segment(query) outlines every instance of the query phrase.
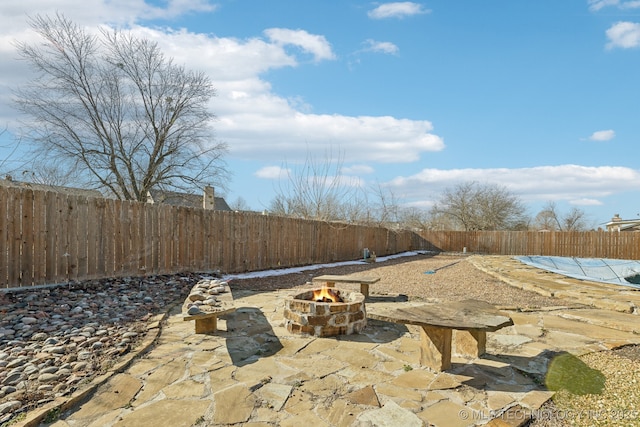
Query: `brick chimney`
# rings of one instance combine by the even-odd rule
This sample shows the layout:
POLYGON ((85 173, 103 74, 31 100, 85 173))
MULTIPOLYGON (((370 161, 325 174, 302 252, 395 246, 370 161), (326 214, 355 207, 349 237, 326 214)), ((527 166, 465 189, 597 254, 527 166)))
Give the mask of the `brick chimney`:
POLYGON ((206 209, 212 210, 215 208, 215 204, 214 189, 212 186, 205 186, 204 188, 203 203, 203 208, 206 209))

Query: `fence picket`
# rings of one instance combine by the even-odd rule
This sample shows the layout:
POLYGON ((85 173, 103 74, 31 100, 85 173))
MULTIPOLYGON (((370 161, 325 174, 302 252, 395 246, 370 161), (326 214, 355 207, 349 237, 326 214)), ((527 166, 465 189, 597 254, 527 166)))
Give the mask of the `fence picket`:
POLYGON ((9 234, 7 229, 8 225, 8 206, 9 190, 4 187, 0 187, 0 288, 6 288, 11 286, 8 280, 8 238, 9 234))
POLYGON ((14 283, 21 284, 20 276, 21 266, 21 247, 20 243, 21 239, 21 206, 22 192, 15 192, 13 196, 8 198, 7 219, 8 241, 8 280, 9 284, 14 283))

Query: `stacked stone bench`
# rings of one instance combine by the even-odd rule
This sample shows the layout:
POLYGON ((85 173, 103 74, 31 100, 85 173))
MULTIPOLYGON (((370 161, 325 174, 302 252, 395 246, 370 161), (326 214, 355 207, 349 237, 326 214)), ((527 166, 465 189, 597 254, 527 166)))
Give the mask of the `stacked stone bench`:
POLYGON ((183 305, 182 310, 184 321, 195 321, 195 333, 200 334, 213 333, 217 331, 217 317, 232 312, 236 309, 228 283, 219 279, 202 279, 192 288, 183 305))
POLYGON ((421 354, 420 363, 436 371, 441 371, 451 368, 451 354, 467 358, 477 358, 486 352, 486 333, 496 331, 504 327, 513 325, 512 319, 487 302, 474 300, 434 304, 413 304, 409 303, 391 304, 368 304, 367 309, 367 317, 378 320, 420 326, 421 354))
POLYGON ((354 276, 332 275, 322 275, 312 279, 312 282, 324 282, 327 287, 334 287, 336 283, 356 283, 360 284, 360 291, 365 297, 365 298, 369 296, 369 285, 376 283, 381 280, 380 278, 368 276, 354 276))

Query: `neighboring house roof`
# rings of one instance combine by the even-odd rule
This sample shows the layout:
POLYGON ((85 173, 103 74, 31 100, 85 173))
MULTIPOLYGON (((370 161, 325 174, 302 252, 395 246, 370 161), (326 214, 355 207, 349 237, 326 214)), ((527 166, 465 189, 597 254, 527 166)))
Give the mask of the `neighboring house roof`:
POLYGON ((640 219, 626 220, 622 219, 617 215, 615 215, 610 222, 606 223, 607 231, 640 231, 640 219))
MULTIPOLYGON (((184 193, 160 190, 150 190, 148 196, 148 203, 159 203, 177 206, 196 207, 203 208, 203 195, 184 193)), ((215 196, 213 210, 231 211, 231 210, 224 198, 215 196)))
POLYGON ((89 197, 100 198, 104 197, 99 190, 90 190, 78 188, 61 186, 49 185, 26 182, 15 181, 8 177, 4 179, 0 179, 0 185, 7 187, 18 188, 24 188, 43 191, 51 191, 69 195, 89 197))
POLYGON ((640 221, 630 221, 628 222, 619 222, 611 224, 609 222, 607 225, 607 229, 611 231, 640 231, 640 221))

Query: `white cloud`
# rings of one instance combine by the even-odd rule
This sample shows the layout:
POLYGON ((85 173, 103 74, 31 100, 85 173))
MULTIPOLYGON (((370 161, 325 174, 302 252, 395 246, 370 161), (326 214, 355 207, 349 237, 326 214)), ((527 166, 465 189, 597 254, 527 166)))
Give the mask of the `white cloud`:
MULTIPOLYGON (((149 6, 147 2, 138 0, 138 4, 142 3, 142 10, 146 13, 142 16, 146 19, 166 18, 174 18, 179 16, 196 12, 214 12, 218 7, 217 5, 210 4, 208 0, 170 0, 166 1, 166 7, 161 8, 149 6)), ((127 6, 132 3, 128 0, 119 0, 127 6)))
POLYGON ((406 203, 402 206, 415 208, 427 211, 431 209, 436 203, 436 201, 434 200, 418 200, 420 201, 415 201, 407 203, 406 203))
POLYGON ((183 15, 200 12, 214 12, 218 7, 207 0, 164 0, 164 7, 153 6, 144 0, 85 0, 81 2, 74 0, 58 0, 54 1, 32 0, 23 0, 14 2, 4 1, 1 7, 2 14, 2 28, 4 33, 17 31, 24 28, 27 16, 42 15, 53 15, 59 12, 63 12, 64 16, 76 22, 91 26, 107 23, 119 26, 130 26, 141 20, 156 19, 172 19, 183 15))
POLYGON ((603 8, 606 7, 611 6, 615 6, 619 4, 619 0, 588 0, 589 10, 594 11, 598 11, 603 8))
MULTIPOLYGON (((133 26, 132 30, 136 35, 156 41, 166 55, 179 64, 188 64, 188 68, 205 72, 211 78, 218 95, 211 100, 211 107, 217 117, 214 127, 218 140, 228 143, 234 158, 271 161, 281 160, 283 151, 290 160, 304 158, 310 153, 323 153, 328 145, 345 148, 345 162, 412 162, 420 158, 421 153, 444 149, 443 139, 433 133, 433 126, 427 120, 410 120, 384 116, 356 116, 311 114, 312 107, 300 97, 284 98, 273 92, 269 82, 261 78, 262 74, 273 69, 300 66, 295 52, 286 52, 285 47, 292 44, 300 47, 317 59, 332 59, 334 55, 324 37, 299 30, 273 29, 266 31, 270 39, 255 37, 242 39, 178 30, 133 26)), ((26 73, 20 67, 25 64, 15 60, 14 49, 3 54, 0 48, 0 66, 4 72, 0 76, 0 100, 8 94, 8 88, 21 84, 26 73)), ((9 117, 11 110, 0 108, 0 123, 8 123, 15 119, 9 117)), ((17 38, 18 33, 8 34, 9 39, 17 38)), ((4 22, 0 13, 0 25, 4 22)))
POLYGON ((387 54, 398 54, 399 49, 396 45, 390 42, 381 42, 370 39, 365 41, 365 47, 364 51, 384 53, 387 54))
POLYGON ((313 55, 315 61, 328 60, 336 59, 332 51, 331 46, 324 36, 311 34, 303 30, 294 30, 282 28, 272 28, 264 31, 264 33, 274 44, 282 46, 291 45, 299 47, 304 51, 313 55))
POLYGON ((279 167, 281 166, 268 166, 260 169, 256 171, 254 175, 259 178, 268 179, 277 179, 286 178, 291 173, 290 169, 279 167))
POLYGON ((596 12, 606 7, 613 6, 617 7, 623 10, 640 8, 640 0, 631 0, 627 1, 613 0, 588 0, 589 10, 593 12, 596 12))
POLYGON ((132 30, 137 36, 156 41, 164 52, 178 64, 189 64, 189 69, 197 69, 205 71, 209 74, 216 84, 221 81, 235 83, 249 81, 262 87, 269 86, 266 82, 258 83, 257 79, 260 74, 271 69, 296 66, 298 62, 296 57, 285 52, 282 45, 270 43, 257 37, 245 39, 240 39, 228 37, 222 38, 206 34, 190 32, 184 29, 179 30, 165 29, 153 29, 145 27, 136 27, 132 30))
POLYGON ((398 194, 403 194, 409 201, 426 203, 433 200, 445 189, 462 182, 474 181, 501 185, 520 197, 526 202, 554 200, 563 200, 577 204, 579 200, 584 205, 588 204, 592 206, 600 203, 598 199, 610 195, 614 192, 637 191, 640 180, 640 170, 623 167, 604 166, 600 167, 570 165, 544 166, 514 169, 503 168, 489 169, 453 169, 449 170, 433 169, 425 169, 414 175, 396 178, 387 183, 398 194), (431 193, 425 196, 427 187, 431 193))
POLYGON ((368 12, 368 16, 373 19, 398 18, 403 18, 407 16, 429 13, 430 11, 424 8, 421 4, 412 2, 392 2, 390 3, 385 3, 368 12))
POLYGON ((600 130, 602 131, 597 131, 592 134, 589 138, 589 140, 594 141, 607 141, 612 140, 615 136, 615 131, 613 130, 600 130))
POLYGON ((623 48, 633 48, 640 45, 640 23, 626 22, 621 21, 614 24, 608 29, 606 31, 606 35, 609 41, 606 48, 610 49, 618 47, 623 48))
MULTIPOLYGON (((348 168, 344 168, 340 171, 341 175, 316 176, 318 177, 310 176, 306 177, 310 180, 317 180, 317 183, 321 185, 329 185, 329 183, 336 183, 340 186, 349 187, 360 187, 364 185, 364 180, 348 172, 348 168)), ((291 168, 284 168, 280 166, 267 166, 257 170, 254 174, 256 177, 267 180, 279 180, 282 182, 287 182, 292 175, 296 175, 296 171, 291 168)), ((353 170, 362 170, 367 167, 360 168, 355 165, 353 170)))
MULTIPOLYGON (((422 152, 439 151, 444 149, 444 142, 440 137, 431 133, 432 127, 431 122, 399 119, 391 117, 357 116, 304 114, 284 108, 274 117, 267 112, 263 114, 256 111, 261 105, 254 106, 255 97, 242 105, 236 114, 228 115, 215 124, 218 134, 222 135, 231 148, 231 152, 234 156, 246 159, 276 159, 281 157, 283 152, 290 158, 305 158, 308 152, 319 154, 325 151, 328 144, 344 150, 344 162, 363 161, 371 161, 385 163, 418 161, 422 152)), ((264 95, 265 102, 269 102, 269 95, 264 95)))
POLYGON ((333 177, 329 177, 325 184, 329 184, 332 181, 342 187, 362 188, 365 184, 364 180, 358 177, 343 175, 333 177))
POLYGON ((374 169, 370 166, 361 164, 357 164, 346 167, 343 167, 341 170, 342 173, 346 175, 366 175, 374 173, 374 169))
POLYGON ((600 201, 596 199, 584 198, 580 198, 582 199, 569 200, 568 203, 572 205, 579 206, 600 206, 604 204, 600 201))
POLYGON ((623 2, 620 6, 621 9, 633 9, 640 8, 640 0, 632 0, 634 1, 629 1, 623 2))

